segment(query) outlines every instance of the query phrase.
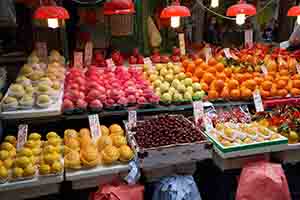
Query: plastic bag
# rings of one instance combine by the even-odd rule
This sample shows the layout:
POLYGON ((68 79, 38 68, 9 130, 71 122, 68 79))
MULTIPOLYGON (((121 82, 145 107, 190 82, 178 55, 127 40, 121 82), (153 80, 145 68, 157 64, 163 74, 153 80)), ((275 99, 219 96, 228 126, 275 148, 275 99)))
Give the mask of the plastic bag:
POLYGON ((127 185, 123 184, 111 185, 107 184, 107 185, 100 186, 98 191, 94 193, 92 193, 91 199, 94 200, 143 200, 144 192, 144 186, 140 185, 127 185))
POLYGON ((10 27, 12 26, 16 26, 16 13, 14 5, 14 1, 12 0, 3 0, 1 1, 0 2, 0 26, 6 26, 10 27))
POLYGON ((291 200, 290 194, 286 178, 280 164, 269 163, 264 161, 258 161, 260 162, 251 163, 244 167, 241 174, 237 192, 236 200, 291 200))
POLYGON ((201 197, 195 182, 192 176, 173 176, 171 177, 167 177, 162 179, 157 183, 156 183, 152 200, 201 200, 201 197))

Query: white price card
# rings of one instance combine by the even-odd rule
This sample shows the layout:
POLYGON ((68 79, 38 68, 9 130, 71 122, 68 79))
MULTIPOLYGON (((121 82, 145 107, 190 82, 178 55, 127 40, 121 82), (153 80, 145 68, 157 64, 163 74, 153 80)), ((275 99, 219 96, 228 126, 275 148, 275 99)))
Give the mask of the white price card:
POLYGON ((268 71, 265 65, 261 65, 261 70, 265 76, 268 75, 268 71))
POLYGON ((130 111, 128 111, 128 128, 131 129, 135 127, 136 127, 137 117, 137 112, 134 110, 130 111))
POLYGON ((193 103, 193 110, 195 123, 197 126, 199 122, 199 118, 200 119, 203 117, 204 113, 204 109, 203 102, 201 101, 196 101, 194 102, 193 103))
POLYGON ((206 133, 212 132, 211 131, 214 127, 213 128, 213 124, 210 118, 206 116, 204 116, 203 121, 204 119, 205 129, 206 133))
POLYGON ((37 51, 37 56, 43 60, 43 61, 47 61, 48 57, 48 52, 47 43, 45 42, 36 42, 35 46, 37 51))
POLYGON ((28 129, 28 125, 26 124, 20 124, 18 127, 17 145, 17 149, 21 149, 23 147, 27 140, 28 129))
POLYGON ((209 60, 212 56, 212 51, 210 47, 206 47, 205 50, 205 56, 206 62, 207 64, 209 60))
POLYGON ((147 58, 144 58, 144 64, 148 66, 152 71, 154 68, 152 61, 149 57, 145 57, 147 58))
POLYGON ((285 49, 289 47, 290 45, 289 41, 285 41, 280 43, 280 48, 281 48, 285 49))
POLYGON ((110 68, 114 68, 115 66, 115 65, 112 59, 110 58, 111 59, 106 59, 107 67, 110 68))
POLYGON ((74 54, 74 67, 82 68, 83 66, 83 52, 79 52, 75 51, 74 54))
POLYGON ((296 67, 297 73, 300 74, 300 66, 297 62, 296 67))
POLYGON ((184 33, 179 33, 178 36, 179 40, 179 44, 181 55, 185 55, 186 54, 185 39, 184 33))
POLYGON ((255 90, 253 93, 253 98, 255 106, 256 112, 263 112, 264 110, 264 108, 260 92, 258 91, 260 90, 255 90))
POLYGON ((93 114, 95 115, 90 115, 88 116, 90 128, 92 137, 95 142, 100 136, 101 138, 101 134, 100 123, 99 118, 97 114, 93 114))
POLYGON ((230 49, 229 48, 225 48, 224 51, 226 58, 230 59, 231 57, 232 59, 232 56, 230 52, 230 49))
POLYGON ((245 39, 245 45, 249 45, 247 46, 252 47, 253 45, 253 30, 252 29, 249 29, 245 30, 245 37, 244 35, 245 39))
POLYGON ((84 62, 85 66, 87 66, 91 65, 92 61, 93 51, 93 43, 90 41, 86 43, 85 46, 84 58, 84 62))

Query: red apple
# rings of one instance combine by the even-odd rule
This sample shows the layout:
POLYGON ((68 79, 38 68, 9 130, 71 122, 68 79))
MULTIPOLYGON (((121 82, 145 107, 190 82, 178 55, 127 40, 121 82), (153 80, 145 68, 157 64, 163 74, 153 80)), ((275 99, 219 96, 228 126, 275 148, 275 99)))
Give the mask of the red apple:
POLYGON ((137 58, 133 56, 130 56, 129 60, 129 64, 137 64, 137 58))
POLYGON ((94 100, 89 103, 89 107, 93 108, 102 109, 103 107, 103 105, 100 100, 94 99, 96 100, 94 100))
POLYGON ((181 53, 179 48, 175 47, 174 46, 172 50, 173 56, 180 56, 181 53))
POLYGON ((65 110, 74 109, 74 105, 72 101, 68 99, 65 99, 63 103, 63 109, 65 110))
POLYGON ((161 60, 160 58, 161 63, 168 63, 170 61, 168 56, 161 56, 161 60))
POLYGON ((81 109, 86 109, 87 105, 87 101, 86 103, 83 99, 78 99, 76 102, 76 106, 81 109))
POLYGON ((133 56, 135 57, 139 56, 139 49, 138 48, 134 48, 133 51, 133 56))
POLYGON ((144 57, 142 56, 138 56, 137 59, 137 64, 144 64, 144 57))

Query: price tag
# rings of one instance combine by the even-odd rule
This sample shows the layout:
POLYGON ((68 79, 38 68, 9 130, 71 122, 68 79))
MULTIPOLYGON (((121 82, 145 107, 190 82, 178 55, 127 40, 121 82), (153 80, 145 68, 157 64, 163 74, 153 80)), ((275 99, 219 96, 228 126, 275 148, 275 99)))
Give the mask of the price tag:
POLYGON ((112 59, 111 58, 106 60, 107 66, 109 68, 114 68, 115 66, 115 65, 112 59))
POLYGON ((285 41, 280 43, 280 48, 281 48, 285 49, 289 47, 290 45, 289 41, 285 41))
POLYGON ((193 103, 193 110, 195 122, 196 125, 198 125, 199 119, 201 119, 203 117, 204 113, 204 109, 203 102, 201 101, 196 101, 194 102, 193 103))
POLYGON ((230 52, 230 49, 229 48, 225 48, 224 51, 226 58, 230 59, 231 57, 232 59, 232 56, 230 52))
POLYGON ((74 67, 82 68, 83 66, 83 53, 81 52, 74 52, 74 67))
POLYGON ((144 58, 144 64, 150 67, 150 68, 152 71, 154 67, 153 66, 152 60, 148 57, 144 58))
POLYGON ((252 29, 249 29, 245 30, 245 37, 244 35, 245 39, 245 45, 249 45, 249 47, 252 47, 253 45, 253 30, 252 29))
POLYGON ((28 125, 26 124, 21 124, 18 126, 18 130, 17 145, 17 149, 21 149, 23 147, 27 140, 28 129, 28 125))
POLYGON ((253 97, 255 106, 256 112, 263 112, 264 110, 264 109, 261 96, 259 90, 255 90, 253 93, 253 97))
POLYGON ((209 60, 212 56, 212 51, 210 47, 206 47, 205 50, 205 54, 206 62, 207 64, 209 60))
POLYGON ((210 118, 206 116, 205 115, 203 119, 204 121, 205 126, 205 130, 207 133, 211 132, 211 131, 214 127, 213 128, 213 124, 210 118))
POLYGON ((37 54, 38 57, 44 61, 47 61, 48 57, 48 53, 47 44, 46 42, 37 42, 35 46, 36 46, 37 54))
POLYGON ((93 51, 93 44, 90 40, 90 42, 87 42, 85 46, 84 59, 85 66, 87 66, 91 65, 92 61, 93 51))
POLYGON ((88 116, 90 128, 92 137, 95 142, 100 136, 101 138, 101 134, 100 123, 99 118, 97 114, 93 114, 95 115, 90 115, 88 116))
POLYGON ((300 65, 298 64, 296 64, 296 69, 298 74, 300 74, 300 65))
POLYGON ((179 44, 181 55, 185 55, 186 54, 185 41, 184 33, 180 33, 178 34, 179 40, 179 44))
POLYGON ((265 76, 268 75, 268 71, 266 67, 264 66, 266 65, 261 65, 261 69, 263 73, 265 76))
POLYGON ((136 111, 135 110, 133 111, 128 111, 128 128, 131 129, 135 127, 136 127, 137 115, 136 111))

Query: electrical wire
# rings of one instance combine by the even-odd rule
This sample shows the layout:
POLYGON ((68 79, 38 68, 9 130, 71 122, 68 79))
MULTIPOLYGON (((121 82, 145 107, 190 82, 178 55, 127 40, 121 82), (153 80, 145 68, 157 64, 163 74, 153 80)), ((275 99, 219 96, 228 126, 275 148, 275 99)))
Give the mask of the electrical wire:
MULTIPOLYGON (((234 17, 228 17, 218 13, 205 6, 201 1, 202 0, 196 0, 197 3, 203 8, 213 14, 222 18, 234 21, 237 19, 234 17)), ((247 18, 249 18, 254 17, 258 15, 274 2, 276 0, 270 0, 264 5, 263 9, 262 7, 259 11, 257 11, 256 15, 251 16, 247 16, 247 18)))

